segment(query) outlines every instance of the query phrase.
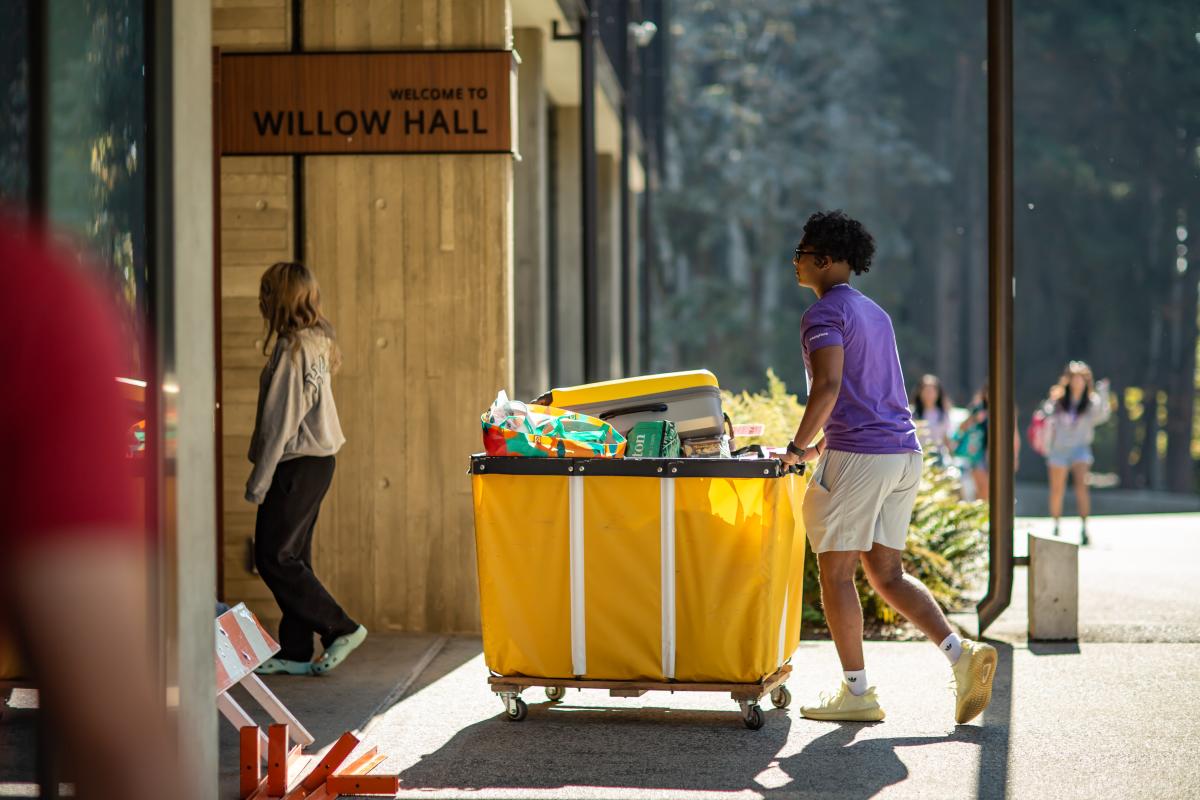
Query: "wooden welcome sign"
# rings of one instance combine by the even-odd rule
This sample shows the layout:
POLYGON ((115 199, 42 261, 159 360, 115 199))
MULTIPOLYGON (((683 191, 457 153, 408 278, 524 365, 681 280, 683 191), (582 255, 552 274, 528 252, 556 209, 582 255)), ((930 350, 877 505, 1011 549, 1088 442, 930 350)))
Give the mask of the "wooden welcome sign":
POLYGON ((437 153, 507 153, 513 151, 514 55, 509 51, 423 52, 286 53, 221 54, 219 69, 221 153, 227 155, 437 153))

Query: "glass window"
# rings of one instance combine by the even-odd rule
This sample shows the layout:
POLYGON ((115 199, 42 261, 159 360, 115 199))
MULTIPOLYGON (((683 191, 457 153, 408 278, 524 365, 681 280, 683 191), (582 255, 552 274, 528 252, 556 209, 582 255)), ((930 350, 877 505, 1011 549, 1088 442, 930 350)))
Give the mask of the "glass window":
POLYGON ((112 271, 114 289, 130 311, 130 320, 142 317, 147 306, 148 258, 147 248, 146 107, 144 8, 143 0, 90 0, 86 13, 80 13, 76 1, 48 0, 48 70, 47 213, 54 226, 80 237, 96 259, 112 271))
POLYGON ((0 5, 0 202, 20 206, 27 201, 29 186, 29 131, 30 127, 29 92, 28 3, 20 0, 10 0, 0 5))

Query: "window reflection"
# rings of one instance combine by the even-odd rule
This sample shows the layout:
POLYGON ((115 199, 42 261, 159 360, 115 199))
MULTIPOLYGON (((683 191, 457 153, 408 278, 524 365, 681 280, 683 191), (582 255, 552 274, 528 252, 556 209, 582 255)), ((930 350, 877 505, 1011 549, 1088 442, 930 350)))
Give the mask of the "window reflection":
MULTIPOLYGON (((95 260, 110 270, 114 291, 128 310, 131 329, 134 320, 145 316, 148 273, 147 245, 145 74, 142 0, 49 0, 47 24, 49 104, 47 155, 47 212, 52 224, 81 238, 95 260)), ((145 371, 134 353, 139 374, 145 371)))
POLYGON ((12 205, 23 205, 27 200, 29 188, 29 55, 27 39, 28 23, 28 3, 21 0, 5 0, 0 6, 0 202, 12 205))

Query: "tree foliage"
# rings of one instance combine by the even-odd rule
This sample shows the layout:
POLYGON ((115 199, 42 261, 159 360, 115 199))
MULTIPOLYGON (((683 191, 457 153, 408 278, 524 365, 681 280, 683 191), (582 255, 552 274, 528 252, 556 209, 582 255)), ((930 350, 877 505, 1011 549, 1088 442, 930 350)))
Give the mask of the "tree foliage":
MULTIPOLYGON (((892 314, 908 380, 930 371, 942 376, 956 401, 965 402, 987 372, 986 2, 980 0, 727 0, 674 4, 668 148, 655 302, 672 322, 655 330, 657 366, 708 365, 730 389, 758 389, 769 366, 788 384, 802 385, 798 318, 813 297, 794 285, 789 257, 808 212, 838 206, 867 223, 880 245, 875 268, 858 283, 892 314)), ((1194 486, 1198 263, 1188 252, 1200 228, 1200 6, 1179 0, 1140 4, 1062 0, 1052 4, 1020 2, 1015 6, 1016 268, 1016 386, 1022 426, 1068 359, 1084 359, 1113 381, 1121 401, 1116 420, 1096 446, 1099 467, 1119 473, 1124 483, 1187 491, 1194 486)), ((1040 475, 1040 458, 1022 463, 1028 477, 1040 475)))

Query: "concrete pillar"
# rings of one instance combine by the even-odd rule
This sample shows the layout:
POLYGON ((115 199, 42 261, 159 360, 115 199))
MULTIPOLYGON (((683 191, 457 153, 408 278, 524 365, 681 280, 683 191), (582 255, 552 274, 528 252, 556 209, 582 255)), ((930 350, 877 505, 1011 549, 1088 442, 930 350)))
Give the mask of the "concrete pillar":
POLYGON ((548 334, 550 307, 548 275, 548 164, 547 103, 544 82, 544 64, 545 32, 539 28, 521 28, 514 31, 514 43, 521 60, 518 75, 518 117, 516 121, 521 160, 514 164, 514 374, 516 398, 531 399, 550 387, 548 334))
POLYGON ((556 297, 551 313, 556 314, 557 342, 556 383, 562 386, 580 384, 584 379, 583 279, 582 268, 581 207, 580 109, 576 107, 557 107, 551 112, 555 115, 556 207, 553 211, 556 217, 556 297))
POLYGON ((1029 533, 1028 602, 1029 640, 1078 640, 1078 545, 1056 537, 1044 537, 1029 533))
POLYGON ((621 320, 622 288, 620 269, 620 156, 607 153, 598 153, 597 158, 597 248, 598 295, 597 302, 599 345, 599 378, 606 379, 621 377, 623 370, 621 359, 622 324, 621 320))
POLYGON ((163 788, 163 792, 185 800, 218 796, 217 717, 213 693, 215 682, 213 615, 216 596, 216 482, 214 308, 212 302, 214 260, 211 11, 207 4, 174 2, 172 6, 170 42, 159 42, 171 52, 171 157, 170 169, 174 295, 173 299, 175 375, 162 376, 178 383, 177 447, 174 503, 168 494, 165 513, 176 515, 162 552, 166 570, 160 585, 160 613, 166 614, 168 702, 177 701, 178 748, 196 772, 181 786, 163 788))
POLYGON ((643 198, 641 193, 631 191, 629 217, 630 257, 629 286, 625 287, 624 296, 629 306, 629 327, 625 334, 629 342, 630 364, 623 365, 628 375, 640 374, 642 357, 641 334, 641 277, 644 267, 640 242, 641 232, 641 205, 643 198))

